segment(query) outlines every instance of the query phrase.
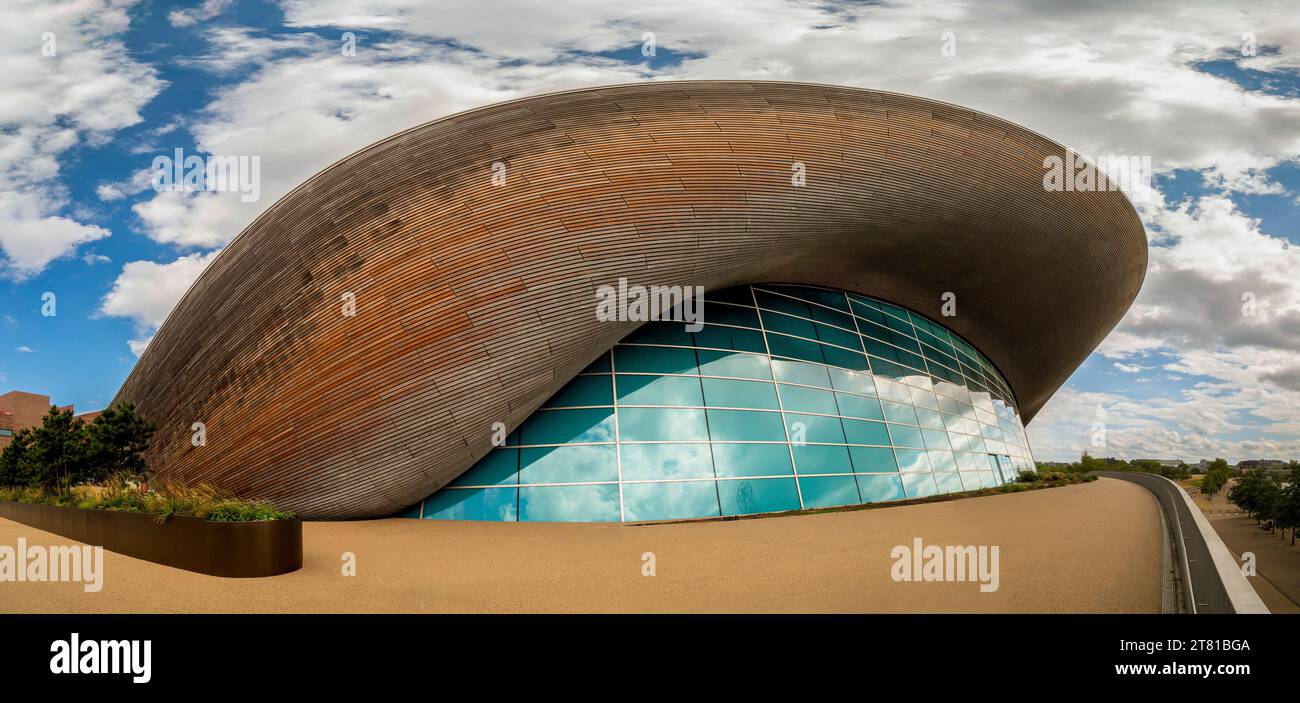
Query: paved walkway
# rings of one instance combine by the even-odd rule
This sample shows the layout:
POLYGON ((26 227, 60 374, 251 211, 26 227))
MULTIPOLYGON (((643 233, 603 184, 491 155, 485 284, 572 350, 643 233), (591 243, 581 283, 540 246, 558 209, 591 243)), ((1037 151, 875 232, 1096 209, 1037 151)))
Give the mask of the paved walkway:
POLYGON ((1207 516, 1215 530, 1240 564, 1242 552, 1252 552, 1256 559, 1256 576, 1247 576, 1251 584, 1272 613, 1300 613, 1300 546, 1291 546, 1289 533, 1284 541, 1278 533, 1272 534, 1244 515, 1212 515, 1207 516))
MULTIPOLYGON (((106 552, 104 590, 86 595, 78 584, 0 583, 0 612, 964 612, 1159 612, 1161 533, 1155 504, 1145 488, 1106 478, 1093 483, 1030 492, 872 510, 709 523, 639 526, 523 523, 463 523, 396 519, 356 522, 325 522, 304 524, 304 569, 291 574, 263 579, 224 579, 194 574, 106 552), (981 594, 977 583, 901 583, 891 580, 891 548, 911 544, 917 536, 927 545, 999 545, 999 590, 981 594), (344 551, 356 554, 358 575, 345 578, 340 571, 344 551), (643 553, 654 552, 657 576, 642 576, 643 553)), ((72 544, 67 540, 0 518, 0 545, 14 545, 20 535, 33 544, 72 544)))

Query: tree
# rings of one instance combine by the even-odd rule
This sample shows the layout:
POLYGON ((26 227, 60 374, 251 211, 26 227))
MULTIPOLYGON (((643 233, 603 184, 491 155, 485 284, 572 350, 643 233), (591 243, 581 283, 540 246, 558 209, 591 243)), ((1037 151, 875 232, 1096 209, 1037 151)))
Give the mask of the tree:
POLYGON ((126 473, 136 477, 139 481, 147 480, 147 465, 143 456, 155 431, 155 426, 141 418, 130 403, 123 403, 106 409, 86 427, 87 443, 87 472, 80 478, 90 481, 100 481, 114 473, 126 473))
POLYGON ((0 486, 25 486, 29 484, 28 477, 24 474, 28 466, 27 454, 31 444, 31 434, 29 429, 21 429, 15 433, 10 444, 0 452, 0 486))
POLYGON ((1202 493, 1212 496, 1224 487, 1224 486, 1231 477, 1231 470, 1226 461, 1221 458, 1216 458, 1209 466, 1205 475, 1201 482, 1200 488, 1202 493))
POLYGON ((47 489, 58 488, 65 489, 76 483, 85 472, 87 457, 86 438, 83 421, 74 417, 71 410, 64 410, 51 406, 49 413, 42 420, 42 425, 31 430, 31 443, 24 453, 22 464, 30 485, 37 485, 47 489))

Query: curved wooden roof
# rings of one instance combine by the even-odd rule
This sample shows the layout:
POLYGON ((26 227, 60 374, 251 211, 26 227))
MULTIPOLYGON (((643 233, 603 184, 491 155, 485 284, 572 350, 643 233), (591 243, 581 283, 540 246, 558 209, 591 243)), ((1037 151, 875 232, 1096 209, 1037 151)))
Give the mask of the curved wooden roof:
POLYGON ((444 485, 488 451, 494 421, 513 428, 584 366, 637 326, 595 319, 595 289, 625 276, 631 284, 702 285, 711 290, 749 282, 815 283, 883 298, 939 320, 977 346, 1003 372, 1027 421, 1120 320, 1139 290, 1148 260, 1144 229, 1121 192, 1047 192, 1042 185, 1044 156, 1066 153, 1064 147, 1004 120, 955 106, 904 95, 833 86, 753 81, 690 81, 611 86, 531 97, 461 113, 402 132, 336 163, 278 201, 227 246, 187 293, 155 336, 118 394, 160 426, 149 458, 157 474, 270 498, 311 518, 389 515, 444 485), (942 317, 939 310, 943 292, 956 293, 957 316, 942 317), (206 424, 207 446, 191 446, 193 422, 206 424), (357 315, 342 315, 344 293, 355 294, 357 315), (806 185, 791 185, 796 162, 805 165, 806 185), (492 183, 496 162, 506 164, 505 185, 492 183))

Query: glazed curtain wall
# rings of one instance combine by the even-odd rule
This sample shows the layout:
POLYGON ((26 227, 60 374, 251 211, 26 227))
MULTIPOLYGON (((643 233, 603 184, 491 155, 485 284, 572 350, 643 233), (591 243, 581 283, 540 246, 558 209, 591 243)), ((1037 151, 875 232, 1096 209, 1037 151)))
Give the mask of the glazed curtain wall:
POLYGON ((996 486, 1033 467, 1029 447, 1009 389, 985 357, 946 328, 897 306, 851 293, 797 286, 755 284, 706 295, 703 330, 691 334, 682 323, 654 322, 642 326, 577 376, 485 458, 446 487, 404 512, 405 516, 438 519, 554 521, 645 521, 768 512, 894 500, 996 486))

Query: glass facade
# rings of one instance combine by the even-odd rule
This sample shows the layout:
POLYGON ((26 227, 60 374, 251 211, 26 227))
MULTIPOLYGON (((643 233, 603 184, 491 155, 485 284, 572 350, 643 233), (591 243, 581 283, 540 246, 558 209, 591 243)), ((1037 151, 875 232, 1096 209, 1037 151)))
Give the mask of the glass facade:
POLYGON ((691 333, 682 322, 647 322, 578 375, 486 457, 446 487, 404 512, 404 516, 437 519, 552 521, 648 521, 771 512, 905 499, 1000 485, 1033 466, 1027 439, 1008 386, 985 356, 943 326, 897 306, 852 293, 802 286, 753 284, 706 295, 703 330, 691 333))

